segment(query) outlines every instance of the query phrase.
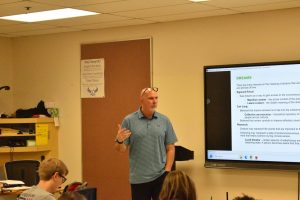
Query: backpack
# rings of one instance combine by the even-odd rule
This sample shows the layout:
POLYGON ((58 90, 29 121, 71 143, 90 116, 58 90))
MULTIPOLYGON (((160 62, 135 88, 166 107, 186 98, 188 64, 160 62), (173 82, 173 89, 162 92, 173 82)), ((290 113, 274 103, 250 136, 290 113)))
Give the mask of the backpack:
POLYGON ((87 182, 75 182, 71 183, 65 186, 64 191, 63 189, 63 193, 70 191, 70 192, 75 191, 81 190, 87 188, 87 182))

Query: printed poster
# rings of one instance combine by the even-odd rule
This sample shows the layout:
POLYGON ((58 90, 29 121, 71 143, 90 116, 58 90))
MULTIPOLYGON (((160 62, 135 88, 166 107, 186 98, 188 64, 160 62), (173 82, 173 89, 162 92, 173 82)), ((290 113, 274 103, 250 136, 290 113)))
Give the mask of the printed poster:
POLYGON ((91 59, 81 60, 81 98, 103 98, 105 97, 104 88, 104 58, 101 58, 97 59, 91 59))

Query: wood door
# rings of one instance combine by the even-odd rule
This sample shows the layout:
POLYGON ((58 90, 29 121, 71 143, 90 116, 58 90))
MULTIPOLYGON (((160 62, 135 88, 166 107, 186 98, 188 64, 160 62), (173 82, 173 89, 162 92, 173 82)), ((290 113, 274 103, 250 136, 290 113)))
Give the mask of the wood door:
POLYGON ((114 146, 114 141, 117 131, 117 124, 121 122, 125 115, 137 110, 139 105, 138 95, 141 89, 145 87, 149 87, 151 82, 151 62, 150 39, 141 39, 139 40, 124 41, 93 44, 83 44, 81 47, 81 59, 89 59, 104 58, 105 66, 105 98, 89 98, 81 100, 82 112, 82 151, 83 173, 83 181, 87 181, 91 187, 97 187, 98 193, 97 192, 98 199, 105 200, 127 200, 131 199, 129 179, 129 163, 127 153, 121 154, 115 151, 114 146))

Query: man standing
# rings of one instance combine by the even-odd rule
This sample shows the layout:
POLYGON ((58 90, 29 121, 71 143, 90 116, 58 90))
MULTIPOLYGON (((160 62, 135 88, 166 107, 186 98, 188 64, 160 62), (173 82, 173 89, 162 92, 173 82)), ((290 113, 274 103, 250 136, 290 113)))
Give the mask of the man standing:
POLYGON ((129 148, 130 177, 132 200, 151 200, 149 199, 157 200, 162 186, 163 181, 167 173, 170 171, 174 161, 175 153, 175 146, 174 144, 177 140, 176 136, 171 123, 167 117, 155 111, 158 101, 157 88, 145 88, 141 91, 140 98, 140 107, 137 111, 126 116, 123 121, 121 127, 119 124, 119 127, 115 142, 116 142, 115 147, 117 151, 124 152, 129 148))

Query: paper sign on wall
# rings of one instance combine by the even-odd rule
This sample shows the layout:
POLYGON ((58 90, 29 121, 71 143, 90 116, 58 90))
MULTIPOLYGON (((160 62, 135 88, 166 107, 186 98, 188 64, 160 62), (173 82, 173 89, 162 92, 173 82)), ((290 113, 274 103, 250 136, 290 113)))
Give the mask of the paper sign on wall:
POLYGON ((104 88, 104 58, 101 58, 97 59, 91 59, 81 60, 81 98, 103 98, 105 97, 104 88))
POLYGON ((44 145, 48 145, 48 124, 36 124, 35 130, 36 138, 36 145, 39 146, 44 145))

